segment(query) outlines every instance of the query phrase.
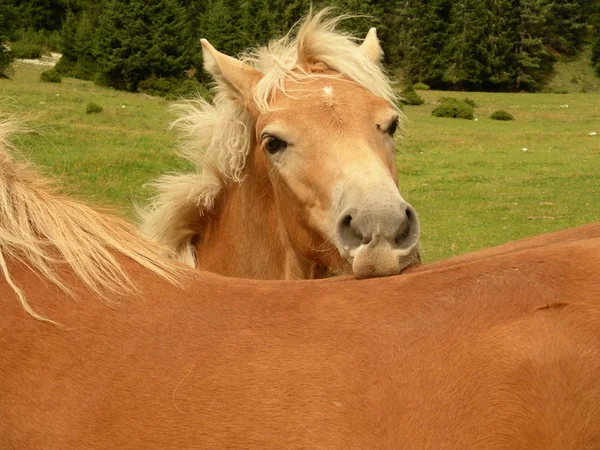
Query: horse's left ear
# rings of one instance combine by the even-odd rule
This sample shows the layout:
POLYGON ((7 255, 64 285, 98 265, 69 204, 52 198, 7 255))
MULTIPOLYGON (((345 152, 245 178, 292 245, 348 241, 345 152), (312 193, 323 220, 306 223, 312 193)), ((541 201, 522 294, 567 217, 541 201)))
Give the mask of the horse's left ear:
POLYGON ((359 46, 359 50, 367 56, 371 61, 375 63, 379 63, 383 55, 383 52, 380 45, 377 35, 376 28, 371 28, 367 34, 362 44, 359 46))
POLYGON ((205 39, 201 39, 203 52, 204 68, 214 77, 218 84, 225 87, 233 94, 247 100, 251 98, 253 90, 255 86, 263 75, 257 70, 242 62, 232 57, 226 55, 218 51, 205 39))

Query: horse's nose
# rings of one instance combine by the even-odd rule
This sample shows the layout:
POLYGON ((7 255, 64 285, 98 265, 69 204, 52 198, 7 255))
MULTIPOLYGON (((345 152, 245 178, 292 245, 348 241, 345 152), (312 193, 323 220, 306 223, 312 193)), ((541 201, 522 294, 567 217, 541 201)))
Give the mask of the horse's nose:
POLYGON ((344 212, 338 221, 338 230, 340 241, 345 248, 350 251, 363 245, 367 246, 376 245, 381 241, 387 241, 393 249, 409 249, 417 243, 419 235, 419 225, 417 215, 410 204, 403 202, 395 207, 384 207, 380 205, 372 207, 367 206, 359 210, 349 210, 344 212))

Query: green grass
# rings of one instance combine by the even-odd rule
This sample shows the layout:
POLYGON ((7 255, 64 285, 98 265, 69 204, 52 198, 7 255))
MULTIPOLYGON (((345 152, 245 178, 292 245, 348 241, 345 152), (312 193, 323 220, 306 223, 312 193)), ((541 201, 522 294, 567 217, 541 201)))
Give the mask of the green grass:
POLYGON ((468 93, 479 106, 475 111, 476 120, 471 121, 432 117, 433 102, 443 96, 464 97, 464 93, 421 91, 427 102, 424 106, 405 106, 405 113, 409 119, 406 136, 400 143, 398 157, 400 188, 403 196, 413 204, 421 218, 423 254, 426 260, 437 260, 527 236, 566 228, 600 220, 600 135, 588 136, 593 130, 600 134, 600 94, 510 94, 468 93), (492 120, 488 117, 497 109, 504 109, 514 115, 516 121, 504 122, 492 120))
POLYGON ((12 114, 27 121, 27 125, 36 132, 19 136, 19 145, 25 157, 41 165, 46 173, 58 176, 62 185, 72 194, 98 204, 105 204, 123 207, 126 214, 130 213, 132 202, 145 203, 153 191, 143 185, 166 171, 183 169, 185 165, 175 154, 177 147, 177 136, 167 128, 173 117, 168 112, 168 104, 164 99, 121 92, 96 86, 92 83, 65 77, 60 84, 39 82, 40 73, 48 68, 18 63, 14 69, 14 77, 9 80, 0 80, 0 111, 12 114), (86 107, 91 101, 104 107, 101 114, 86 114, 86 107))
MULTIPOLYGON (((404 106, 408 120, 405 139, 399 140, 398 157, 400 188, 403 196, 415 206, 421 218, 423 255, 427 262, 529 236, 600 220, 600 136, 587 136, 592 131, 600 132, 600 93, 536 94, 453 93, 434 91, 419 91, 427 103, 421 106, 404 106), (432 117, 433 102, 446 95, 463 99, 467 95, 477 103, 474 121, 432 117), (492 121, 488 115, 501 108, 514 115, 515 122, 492 121)), ((23 155, 44 167, 47 173, 57 176, 70 193, 95 203, 118 206, 124 214, 131 214, 133 201, 144 204, 153 192, 143 185, 165 172, 185 169, 185 163, 175 156, 177 137, 167 129, 172 116, 168 112, 169 103, 160 98, 124 93, 97 87, 91 83, 65 77, 61 84, 41 83, 38 78, 43 67, 16 65, 13 80, 0 80, 0 110, 25 117, 37 132, 20 136, 23 155), (105 108, 101 114, 86 114, 86 104, 93 101, 105 108)))

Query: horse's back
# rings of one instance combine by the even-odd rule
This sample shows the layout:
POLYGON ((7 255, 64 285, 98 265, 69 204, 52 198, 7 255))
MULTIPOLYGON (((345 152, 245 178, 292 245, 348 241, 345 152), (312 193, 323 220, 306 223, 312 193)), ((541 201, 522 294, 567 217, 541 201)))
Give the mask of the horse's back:
POLYGON ((475 335, 467 348, 456 349, 452 355, 440 355, 441 361, 430 360, 417 370, 409 367, 413 389, 404 389, 405 398, 399 398, 398 403, 404 405, 396 419, 394 442, 401 443, 403 438, 408 445, 401 448, 428 449, 486 449, 490 448, 519 449, 594 449, 600 448, 600 309, 599 304, 558 304, 537 310, 517 320, 492 327, 475 335), (438 376, 433 380, 429 372, 433 369, 438 376), (428 383, 426 387, 421 386, 424 380, 428 383))
POLYGON ((0 448, 34 448, 348 448, 599 448, 600 440, 600 238, 560 244, 553 244, 466 262, 392 278, 358 282, 338 280, 308 283, 256 283, 197 274, 183 292, 138 269, 135 277, 144 287, 144 297, 125 300, 111 309, 89 294, 75 302, 24 269, 13 272, 17 281, 30 287, 27 292, 33 306, 68 327, 63 329, 28 318, 6 284, 0 284, 1 301, 0 448))

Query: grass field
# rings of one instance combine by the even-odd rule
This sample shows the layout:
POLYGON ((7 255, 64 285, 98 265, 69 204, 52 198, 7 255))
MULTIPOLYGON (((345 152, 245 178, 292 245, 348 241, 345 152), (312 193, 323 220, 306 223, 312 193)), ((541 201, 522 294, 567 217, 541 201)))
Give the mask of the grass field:
MULTIPOLYGON (((419 93, 427 100, 425 105, 404 109, 408 119, 405 138, 399 142, 398 160, 401 192, 415 206, 421 218, 423 255, 426 261, 432 261, 527 236, 600 220, 600 93, 538 94, 445 93, 431 91, 419 93), (463 98, 467 95, 478 103, 475 121, 435 118, 430 115, 436 101, 441 95, 463 98), (495 109, 504 109, 515 115, 515 122, 498 122, 487 118, 495 109)), ((152 192, 143 185, 162 173, 185 168, 185 164, 175 156, 177 137, 167 128, 171 118, 167 102, 159 98, 123 93, 97 87, 89 82, 65 78, 60 85, 38 82, 42 67, 21 64, 16 66, 13 80, 0 80, 0 110, 27 119, 36 132, 19 137, 23 155, 43 166, 46 173, 57 175, 70 193, 98 204, 116 205, 123 214, 132 214, 132 202, 145 203, 152 192), (103 113, 87 115, 84 110, 90 100, 104 107, 103 113)))

